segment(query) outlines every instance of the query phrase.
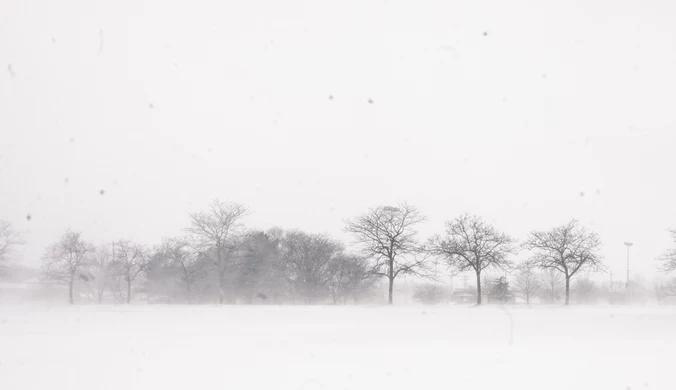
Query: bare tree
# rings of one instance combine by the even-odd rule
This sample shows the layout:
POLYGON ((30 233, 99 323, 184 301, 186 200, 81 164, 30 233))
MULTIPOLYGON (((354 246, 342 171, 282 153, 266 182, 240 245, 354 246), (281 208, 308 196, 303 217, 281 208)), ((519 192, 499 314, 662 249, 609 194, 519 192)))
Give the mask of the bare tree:
POLYGON ((471 270, 475 271, 477 284, 477 305, 482 304, 481 291, 481 272, 488 268, 494 268, 503 269, 510 266, 511 262, 507 259, 508 255, 514 253, 513 239, 507 235, 500 232, 480 217, 466 214, 446 223, 446 237, 436 237, 431 240, 431 248, 434 253, 443 257, 449 265, 461 272, 471 270))
POLYGON ((573 290, 578 298, 580 300, 584 303, 588 303, 592 292, 596 289, 595 283, 590 279, 588 275, 577 279, 573 286, 573 290))
POLYGON ((349 296, 356 298, 362 291, 367 289, 373 283, 369 283, 373 278, 369 271, 369 266, 367 259, 357 256, 343 254, 336 257, 332 260, 329 266, 329 277, 326 286, 335 304, 342 300, 344 304, 349 296))
POLYGON ((532 260, 544 269, 554 269, 564 274, 565 284, 565 304, 569 305, 570 287, 570 279, 583 269, 599 270, 603 268, 599 252, 601 244, 599 236, 579 225, 578 220, 572 220, 571 222, 548 231, 537 231, 531 232, 528 238, 523 244, 524 248, 535 251, 532 260))
POLYGON ((327 287, 331 274, 331 263, 343 252, 343 246, 338 242, 322 234, 310 234, 299 231, 291 231, 286 233, 281 245, 280 255, 286 271, 288 282, 297 294, 303 297, 306 303, 313 303, 327 292, 327 287))
POLYGON ((10 222, 4 220, 0 220, 0 267, 6 261, 8 260, 14 248, 24 243, 19 233, 14 230, 10 222))
POLYGON ((87 266, 87 274, 84 278, 86 283, 92 297, 99 304, 103 303, 106 289, 110 288, 110 283, 115 271, 111 269, 113 261, 108 245, 103 244, 97 247, 91 255, 90 258, 90 262, 87 266))
POLYGON ((492 292, 490 297, 498 301, 503 304, 509 300, 512 296, 510 287, 506 277, 505 276, 501 276, 493 280, 493 285, 492 292))
POLYGON ((168 260, 170 264, 178 269, 181 282, 185 285, 188 303, 192 302, 192 287, 202 270, 201 270, 199 258, 200 254, 193 249, 195 245, 190 245, 189 238, 165 238, 157 251, 168 260))
POLYGON ((185 230, 194 237, 195 249, 208 258, 217 270, 219 287, 219 303, 223 305, 225 293, 225 285, 227 272, 234 266, 234 262, 242 243, 242 236, 245 232, 240 220, 249 214, 248 208, 240 204, 213 200, 208 210, 190 214, 191 225, 185 230))
POLYGON ((120 240, 115 243, 116 247, 114 263, 115 267, 118 272, 124 279, 127 285, 126 303, 129 304, 131 300, 131 289, 133 281, 147 268, 150 256, 148 250, 144 245, 125 240, 120 240))
POLYGON ((515 277, 513 289, 517 297, 518 297, 526 301, 526 304, 530 304, 531 299, 535 296, 541 287, 540 281, 534 269, 534 264, 530 262, 522 262, 517 268, 517 273, 515 277))
POLYGON ((673 278, 665 282, 661 282, 657 281, 654 285, 654 291, 659 305, 661 303, 663 299, 672 296, 676 296, 676 278, 673 278))
POLYGON ((252 304, 256 298, 266 302, 278 302, 288 292, 289 288, 285 272, 285 265, 280 256, 280 251, 284 236, 284 231, 278 228, 272 228, 268 232, 258 231, 248 233, 244 241, 244 253, 238 263, 235 282, 239 295, 244 298, 244 302, 252 304))
POLYGON ((69 303, 74 304, 73 289, 76 278, 86 267, 90 261, 90 257, 94 250, 94 246, 82 240, 80 233, 68 230, 61 237, 58 242, 48 247, 43 257, 42 275, 45 279, 58 282, 63 282, 69 284, 69 303))
POLYGON ((393 288, 395 279, 401 274, 407 274, 420 276, 424 275, 427 257, 417 238, 417 226, 427 219, 415 207, 401 202, 397 207, 383 206, 371 209, 366 213, 346 222, 345 232, 352 233, 365 256, 373 260, 370 272, 374 275, 387 278, 389 282, 389 304, 393 304, 393 288))
POLYGON ((487 299, 486 303, 490 303, 491 297, 495 296, 494 295, 494 286, 495 288, 494 281, 496 279, 487 273, 483 273, 481 277, 481 286, 482 302, 484 302, 483 298, 485 297, 487 299))
MULTIPOLYGON (((659 257, 658 259, 664 263, 661 268, 665 272, 671 272, 676 270, 676 247, 669 250, 659 257)), ((676 229, 670 229, 669 232, 674 243, 676 246, 676 229)))
POLYGON ((439 285, 435 283, 426 283, 415 286, 413 297, 413 301, 414 300, 423 304, 437 304, 446 301, 450 295, 450 291, 447 287, 439 285))
POLYGON ((561 298, 563 294, 563 290, 564 282, 563 277, 555 270, 550 268, 545 270, 541 275, 540 281, 542 286, 542 292, 546 297, 547 300, 552 303, 557 301, 561 298))

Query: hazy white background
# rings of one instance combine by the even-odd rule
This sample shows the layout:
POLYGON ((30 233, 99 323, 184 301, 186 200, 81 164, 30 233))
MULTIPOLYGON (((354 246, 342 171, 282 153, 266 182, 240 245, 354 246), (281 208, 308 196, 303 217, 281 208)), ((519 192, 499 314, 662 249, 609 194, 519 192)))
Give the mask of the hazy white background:
POLYGON ((676 162, 676 5, 671 1, 344 1, 162 1, 156 0, 88 1, 0 0, 0 215, 25 232, 24 262, 36 266, 44 248, 70 226, 96 243, 125 238, 153 244, 162 236, 178 234, 187 224, 187 213, 201 209, 214 197, 243 202, 255 212, 246 221, 254 228, 277 226, 329 233, 346 240, 342 221, 372 206, 406 200, 420 207, 429 218, 423 236, 442 231, 444 221, 466 211, 483 215, 519 239, 532 229, 546 229, 575 217, 602 235, 605 259, 620 280, 625 269, 625 240, 634 241, 633 269, 651 275, 656 264, 654 258, 670 244, 665 228, 676 227, 676 189, 672 172, 676 162))

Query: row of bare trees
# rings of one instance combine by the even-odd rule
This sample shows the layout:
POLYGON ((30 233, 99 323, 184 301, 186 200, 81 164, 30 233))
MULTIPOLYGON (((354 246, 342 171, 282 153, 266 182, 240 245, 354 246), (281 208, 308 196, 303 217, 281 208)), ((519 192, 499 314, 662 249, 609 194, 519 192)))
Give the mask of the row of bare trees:
POLYGON ((537 297, 542 301, 553 303, 558 301, 565 295, 568 300, 572 292, 574 291, 580 301, 586 302, 595 286, 594 282, 586 275, 577 279, 574 285, 565 282, 565 273, 560 272, 553 268, 549 268, 539 271, 540 266, 535 262, 531 261, 527 261, 520 264, 512 270, 515 271, 511 290, 515 296, 523 300, 526 304, 530 304, 533 298, 537 297))
POLYGON ((42 276, 46 280, 68 284, 69 303, 74 303, 74 291, 76 284, 81 281, 86 285, 89 292, 96 296, 97 301, 102 302, 106 289, 111 288, 114 281, 122 279, 126 284, 126 300, 128 304, 131 300, 132 285, 139 275, 144 272, 148 264, 149 252, 144 245, 125 240, 115 242, 112 256, 110 256, 105 247, 98 248, 82 239, 81 233, 68 230, 62 235, 58 241, 48 247, 43 257, 42 276))
POLYGON ((398 207, 378 207, 357 218, 347 221, 346 231, 353 233, 364 254, 373 259, 371 273, 387 278, 389 282, 389 304, 393 301, 393 285, 397 275, 406 274, 425 276, 429 274, 429 257, 441 259, 454 271, 472 271, 476 274, 477 292, 477 304, 482 304, 481 275, 487 269, 508 269, 514 266, 509 256, 515 255, 520 248, 531 252, 529 263, 543 269, 551 269, 561 273, 565 282, 565 303, 569 303, 570 280, 583 269, 599 270, 603 268, 600 253, 600 240, 597 234, 586 229, 574 220, 564 225, 545 231, 534 231, 520 244, 514 239, 478 216, 465 214, 447 222, 444 234, 434 236, 424 244, 417 239, 417 226, 426 220, 415 207, 402 202, 398 207))
POLYGON ((103 302, 106 295, 120 295, 120 284, 124 284, 126 303, 132 300, 133 286, 139 284, 137 289, 166 302, 211 302, 228 303, 261 301, 314 303, 330 299, 335 303, 361 299, 372 293, 377 278, 371 273, 366 257, 348 253, 344 245, 324 234, 313 234, 295 230, 271 229, 265 232, 247 230, 241 220, 249 211, 240 204, 214 201, 207 210, 190 215, 190 223, 183 236, 164 238, 159 245, 152 248, 127 240, 116 240, 111 247, 105 245, 98 248, 84 240, 79 232, 68 231, 44 253, 42 273, 45 279, 68 285, 70 304, 75 301, 75 289, 84 290, 98 302, 103 302), (145 283, 137 283, 141 278, 145 283))
MULTIPOLYGON (((472 271, 476 274, 477 304, 482 304, 482 274, 488 270, 516 270, 515 288, 528 302, 533 291, 546 289, 544 280, 559 275, 563 280, 566 304, 569 303, 571 280, 583 270, 594 271, 604 270, 600 253, 600 237, 574 220, 548 230, 535 230, 519 242, 479 216, 464 214, 446 222, 444 232, 425 240, 419 238, 418 229, 427 219, 417 208, 407 203, 372 208, 363 214, 345 221, 345 231, 354 238, 354 246, 347 248, 341 243, 325 235, 275 229, 263 232, 247 230, 242 220, 250 213, 244 205, 216 200, 205 210, 190 214, 189 223, 182 236, 166 238, 154 248, 127 240, 117 240, 112 247, 97 248, 83 240, 80 233, 68 230, 58 242, 48 247, 44 255, 43 274, 48 279, 65 283, 69 286, 69 301, 73 301, 73 288, 82 283, 101 302, 106 291, 115 290, 120 295, 124 284, 126 301, 130 302, 134 285, 141 277, 148 291, 161 291, 172 288, 182 290, 187 302, 212 293, 219 303, 236 302, 238 298, 246 302, 275 296, 312 303, 330 296, 336 303, 348 295, 346 291, 368 291, 380 277, 388 282, 388 303, 393 303, 394 283, 401 276, 431 277, 431 264, 442 262, 453 272, 472 271), (512 259, 520 251, 528 251, 528 260, 516 265, 512 259), (536 268, 546 272, 535 276, 536 268)), ((0 261, 22 241, 9 224, 0 225, 0 261)), ((661 256, 666 273, 676 269, 676 248, 661 256)), ((676 242, 676 230, 671 234, 676 242)))

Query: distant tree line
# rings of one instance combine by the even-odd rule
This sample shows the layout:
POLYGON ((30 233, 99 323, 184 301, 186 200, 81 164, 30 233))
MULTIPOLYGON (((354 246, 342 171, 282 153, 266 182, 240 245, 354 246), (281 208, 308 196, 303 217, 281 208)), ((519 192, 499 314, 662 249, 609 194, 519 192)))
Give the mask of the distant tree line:
MULTIPOLYGON (((285 303, 356 303, 370 298, 377 292, 382 281, 386 282, 389 304, 393 303, 395 280, 406 275, 428 280, 433 278, 432 265, 443 264, 452 273, 472 271, 476 278, 476 304, 482 304, 482 295, 491 301, 506 302, 517 297, 529 304, 536 295, 541 300, 570 302, 571 290, 580 298, 591 294, 596 288, 588 276, 577 277, 585 272, 605 270, 600 253, 601 243, 598 234, 582 226, 575 220, 548 230, 534 230, 520 243, 479 216, 464 214, 446 222, 444 232, 423 241, 419 236, 417 228, 427 219, 417 208, 406 203, 376 207, 345 221, 344 230, 354 238, 349 246, 324 234, 274 228, 262 231, 248 229, 242 222, 249 213, 248 207, 237 203, 214 200, 207 209, 189 214, 189 221, 181 236, 163 238, 155 247, 124 239, 98 247, 84 240, 80 232, 69 230, 45 250, 41 274, 45 282, 61 283, 68 286, 68 301, 74 303, 77 295, 85 295, 95 302, 131 303, 134 294, 139 294, 151 301, 171 303, 201 303, 216 302, 220 304, 285 303), (482 276, 491 271, 510 272, 511 282, 504 276, 490 280, 482 276), (521 250, 528 253, 528 259, 516 264, 513 259, 521 250)), ((8 222, 0 221, 0 268, 6 264, 13 250, 24 242, 8 222)), ((441 300, 449 293, 435 284, 426 283, 415 290, 414 299, 428 304, 441 300)), ((676 294, 676 280, 655 284, 654 292, 658 299, 676 294)), ((663 272, 676 271, 676 247, 659 258, 663 272)), ((676 245, 676 230, 670 232, 676 245)))

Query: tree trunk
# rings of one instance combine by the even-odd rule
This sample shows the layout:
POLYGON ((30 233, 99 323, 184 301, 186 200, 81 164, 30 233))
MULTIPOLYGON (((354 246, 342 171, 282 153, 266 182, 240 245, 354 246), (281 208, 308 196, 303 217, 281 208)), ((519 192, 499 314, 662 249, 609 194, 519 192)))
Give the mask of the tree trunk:
POLYGON ((569 295, 570 287, 569 289, 570 283, 570 277, 569 275, 565 275, 565 283, 566 281, 565 290, 565 305, 569 305, 569 295))
POLYGON ((131 281, 129 277, 127 280, 127 304, 130 304, 131 296, 131 281))
POLYGON ((74 275, 73 273, 70 277, 69 284, 69 304, 74 304, 73 292, 74 282, 74 275))
POLYGON ((220 305, 224 304, 225 297, 224 286, 224 272, 223 270, 219 268, 219 279, 218 283, 219 287, 219 303, 220 305))
POLYGON ((393 290, 394 278, 389 277, 389 287, 388 304, 392 305, 393 303, 393 290))
POLYGON ((220 241, 216 245, 218 263, 217 263, 219 274, 219 304, 223 305, 224 301, 224 290, 223 292, 224 284, 224 267, 222 263, 222 259, 221 246, 220 241))
POLYGON ((390 258, 389 261, 389 277, 388 275, 389 281, 389 291, 388 304, 392 305, 393 303, 393 294, 394 274, 393 266, 394 266, 393 258, 390 258))
POLYGON ((481 305, 482 303, 481 281, 481 273, 480 271, 476 271, 477 285, 477 305, 481 305))

